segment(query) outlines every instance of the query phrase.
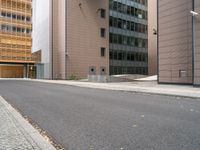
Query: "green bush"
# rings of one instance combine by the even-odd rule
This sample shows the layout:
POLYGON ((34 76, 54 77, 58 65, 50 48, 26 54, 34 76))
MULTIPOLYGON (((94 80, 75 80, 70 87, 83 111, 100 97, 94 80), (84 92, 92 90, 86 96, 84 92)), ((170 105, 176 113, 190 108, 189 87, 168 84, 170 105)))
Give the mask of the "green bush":
POLYGON ((69 80, 77 80, 77 79, 76 75, 72 74, 71 74, 69 78, 69 80))

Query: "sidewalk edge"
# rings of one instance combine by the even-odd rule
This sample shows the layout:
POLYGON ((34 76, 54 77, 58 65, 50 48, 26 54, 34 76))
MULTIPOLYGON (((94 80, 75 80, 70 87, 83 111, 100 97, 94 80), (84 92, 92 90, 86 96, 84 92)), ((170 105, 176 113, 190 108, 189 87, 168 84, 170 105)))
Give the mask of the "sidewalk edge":
POLYGON ((12 115, 16 120, 22 127, 26 132, 38 146, 41 150, 56 150, 56 148, 51 145, 35 128, 24 118, 23 118, 21 114, 14 109, 2 96, 0 96, 0 100, 5 107, 12 115))
POLYGON ((33 79, 31 80, 25 80, 27 81, 31 81, 43 83, 56 84, 72 86, 85 88, 96 89, 107 90, 116 91, 129 92, 136 93, 140 93, 156 95, 167 96, 178 97, 185 98, 189 98, 193 99, 198 100, 200 101, 200 96, 194 95, 195 96, 187 95, 183 95, 176 93, 176 94, 174 93, 160 92, 152 91, 154 90, 149 91, 146 89, 144 89, 136 87, 128 90, 129 89, 118 88, 120 87, 113 87, 115 86, 111 87, 112 86, 108 87, 103 87, 99 86, 99 87, 91 85, 87 85, 76 83, 74 84, 73 82, 69 83, 52 82, 50 82, 47 80, 37 80, 33 79))

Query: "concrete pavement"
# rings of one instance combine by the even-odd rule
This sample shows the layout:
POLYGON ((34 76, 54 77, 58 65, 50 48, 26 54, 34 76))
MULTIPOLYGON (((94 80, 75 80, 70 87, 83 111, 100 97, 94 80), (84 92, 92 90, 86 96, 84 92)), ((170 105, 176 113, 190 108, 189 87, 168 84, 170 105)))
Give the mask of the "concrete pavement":
POLYGON ((53 80, 39 80, 33 79, 35 80, 26 79, 27 81, 31 81, 47 83, 59 84, 75 86, 81 87, 92 88, 108 90, 115 90, 122 91, 137 92, 142 93, 155 94, 173 96, 178 96, 182 97, 195 98, 198 100, 200 100, 200 88, 196 88, 192 86, 188 85, 169 85, 157 84, 157 82, 145 81, 146 82, 140 81, 130 82, 110 83, 97 83, 87 82, 73 81, 53 80))
POLYGON ((0 149, 3 150, 56 150, 45 138, 40 135, 38 131, 31 126, 17 111, 0 96, 0 149))

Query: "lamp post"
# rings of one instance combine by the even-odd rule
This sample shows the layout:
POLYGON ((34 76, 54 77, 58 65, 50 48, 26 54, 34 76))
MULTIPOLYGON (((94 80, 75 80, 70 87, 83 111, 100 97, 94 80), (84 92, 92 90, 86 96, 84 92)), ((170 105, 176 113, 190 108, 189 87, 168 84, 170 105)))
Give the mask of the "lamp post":
POLYGON ((196 47, 196 43, 195 39, 196 35, 195 32, 196 28, 195 23, 196 25, 196 18, 195 18, 198 14, 199 13, 195 12, 195 0, 192 0, 192 11, 189 12, 192 14, 192 82, 194 86, 195 84, 195 57, 196 47))

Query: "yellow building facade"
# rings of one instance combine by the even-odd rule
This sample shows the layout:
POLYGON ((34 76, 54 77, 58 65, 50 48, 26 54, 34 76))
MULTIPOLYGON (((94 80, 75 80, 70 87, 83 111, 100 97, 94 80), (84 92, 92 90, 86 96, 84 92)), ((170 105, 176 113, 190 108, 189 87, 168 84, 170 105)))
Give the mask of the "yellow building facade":
POLYGON ((33 70, 34 66, 33 66, 36 61, 36 55, 31 54, 32 40, 31 34, 32 30, 32 0, 0 0, 0 77, 7 78, 9 78, 30 77, 31 73, 34 69, 33 70))

